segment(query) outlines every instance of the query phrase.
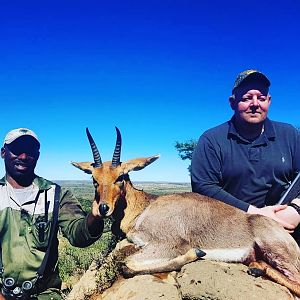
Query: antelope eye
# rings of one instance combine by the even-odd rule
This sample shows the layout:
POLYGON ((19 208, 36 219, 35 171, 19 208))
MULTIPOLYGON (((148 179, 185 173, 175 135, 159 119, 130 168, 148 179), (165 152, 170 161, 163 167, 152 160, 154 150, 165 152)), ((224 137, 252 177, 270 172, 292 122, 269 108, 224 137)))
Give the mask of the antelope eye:
POLYGON ((122 186, 123 184, 124 178, 124 174, 122 174, 116 179, 115 184, 117 184, 118 186, 122 186))

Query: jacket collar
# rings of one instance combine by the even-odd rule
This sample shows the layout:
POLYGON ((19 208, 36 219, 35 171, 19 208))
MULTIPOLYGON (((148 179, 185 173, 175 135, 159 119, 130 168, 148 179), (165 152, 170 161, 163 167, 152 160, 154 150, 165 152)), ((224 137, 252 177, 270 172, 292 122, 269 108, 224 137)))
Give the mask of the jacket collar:
MULTIPOLYGON (((50 181, 38 176, 37 175, 34 179, 33 183, 37 186, 38 186, 39 190, 47 190, 51 188, 51 185, 54 184, 50 181)), ((1 179, 0 180, 0 185, 5 185, 6 183, 6 176, 5 176, 1 179)))

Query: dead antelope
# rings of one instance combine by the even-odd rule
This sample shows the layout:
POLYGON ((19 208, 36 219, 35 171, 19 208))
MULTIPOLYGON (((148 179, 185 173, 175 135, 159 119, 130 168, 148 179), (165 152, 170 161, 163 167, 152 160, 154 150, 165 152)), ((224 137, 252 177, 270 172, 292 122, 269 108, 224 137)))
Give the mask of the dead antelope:
POLYGON ((88 174, 92 174, 94 183, 100 202, 100 212, 107 217, 113 215, 115 220, 113 227, 115 232, 117 227, 125 234, 128 240, 137 246, 139 250, 126 258, 126 274, 131 275, 142 273, 166 272, 180 269, 185 264, 193 261, 202 256, 206 259, 230 262, 240 262, 250 266, 250 270, 262 272, 275 281, 284 285, 296 295, 300 297, 300 252, 298 246, 292 237, 276 222, 264 216, 247 214, 236 208, 219 201, 194 193, 186 193, 167 195, 158 197, 134 188, 129 178, 128 172, 140 170, 155 161, 159 156, 133 159, 126 162, 120 162, 121 145, 121 135, 117 128, 117 140, 112 160, 102 163, 99 151, 87 128, 87 133, 94 157, 94 162, 71 163, 88 174))

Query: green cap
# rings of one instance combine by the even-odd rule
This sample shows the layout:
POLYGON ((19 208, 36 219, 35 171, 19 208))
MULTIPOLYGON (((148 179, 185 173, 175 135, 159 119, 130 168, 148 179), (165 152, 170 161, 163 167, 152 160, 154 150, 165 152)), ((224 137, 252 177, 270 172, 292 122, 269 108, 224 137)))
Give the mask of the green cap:
POLYGON ((260 81, 264 83, 265 83, 266 87, 269 87, 271 83, 270 82, 268 78, 262 73, 258 71, 253 69, 249 69, 239 73, 234 83, 233 90, 232 88, 232 93, 234 93, 234 90, 238 87, 247 82, 252 81, 260 81))

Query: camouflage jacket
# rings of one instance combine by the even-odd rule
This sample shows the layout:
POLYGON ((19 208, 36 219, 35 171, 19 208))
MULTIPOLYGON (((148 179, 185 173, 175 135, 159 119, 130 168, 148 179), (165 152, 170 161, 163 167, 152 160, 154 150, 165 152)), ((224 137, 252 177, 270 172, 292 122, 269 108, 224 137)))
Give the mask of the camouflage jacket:
MULTIPOLYGON (((51 228, 54 203, 54 198, 55 184, 47 180, 37 176, 34 180, 33 184, 38 188, 39 192, 36 201, 26 202, 21 206, 15 203, 8 195, 5 177, 0 180, 0 238, 3 267, 3 278, 12 277, 19 287, 26 280, 33 280, 36 276, 38 270, 42 262, 48 246, 51 228), (37 224, 41 220, 45 221, 49 220, 40 238, 37 224), (46 214, 46 200, 48 203, 48 208, 46 214)), ((73 246, 82 247, 89 246, 100 237, 92 237, 89 232, 87 226, 87 215, 82 209, 79 203, 69 190, 62 190, 60 194, 60 202, 58 220, 58 227, 62 233, 69 241, 73 246)), ((61 281, 59 277, 57 265, 58 255, 58 240, 56 233, 51 245, 51 250, 43 279, 38 282, 36 289, 36 295, 47 290, 59 290, 61 286, 61 281)))

